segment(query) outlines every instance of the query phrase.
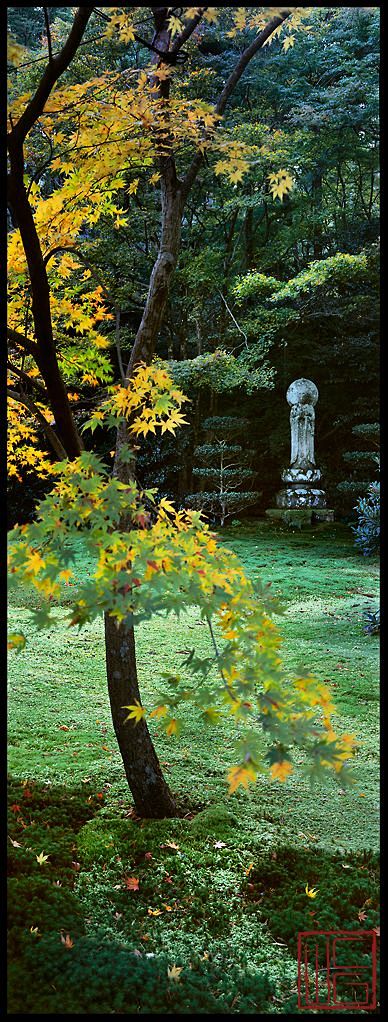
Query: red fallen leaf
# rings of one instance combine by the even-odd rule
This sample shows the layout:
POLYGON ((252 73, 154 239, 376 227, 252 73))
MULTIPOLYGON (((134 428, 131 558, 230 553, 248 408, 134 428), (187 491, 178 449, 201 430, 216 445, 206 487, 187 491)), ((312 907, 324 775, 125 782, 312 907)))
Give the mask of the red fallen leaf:
POLYGON ((139 890, 139 879, 135 877, 126 877, 124 878, 125 882, 125 885, 128 890, 136 891, 139 890))
POLYGON ((97 793, 96 796, 96 798, 103 799, 104 797, 103 793, 97 793))
POLYGON ((151 852, 146 852, 145 855, 145 859, 147 860, 151 860, 152 858, 153 857, 151 852))
POLYGON ((25 788, 23 792, 23 798, 28 799, 33 797, 33 795, 31 791, 27 788, 25 788))
POLYGON ((14 813, 20 812, 21 807, 17 804, 13 804, 10 808, 10 810, 14 813))
POLYGON ((74 947, 74 943, 71 938, 69 934, 68 935, 67 933, 65 938, 62 933, 61 936, 61 941, 66 948, 70 949, 74 947))
POLYGON ((164 882, 171 883, 173 882, 172 877, 169 875, 168 875, 163 878, 164 882))
POLYGON ((59 726, 59 730, 68 731, 70 730, 68 726, 64 725, 60 725, 62 726, 59 726))
POLYGON ((364 911, 360 910, 358 913, 358 918, 360 922, 361 922, 365 921, 366 917, 366 913, 364 911))
POLYGON ((78 872, 80 869, 80 863, 75 861, 72 861, 72 867, 75 872, 78 872))
POLYGON ((379 937, 380 937, 380 926, 373 928, 373 932, 379 937))

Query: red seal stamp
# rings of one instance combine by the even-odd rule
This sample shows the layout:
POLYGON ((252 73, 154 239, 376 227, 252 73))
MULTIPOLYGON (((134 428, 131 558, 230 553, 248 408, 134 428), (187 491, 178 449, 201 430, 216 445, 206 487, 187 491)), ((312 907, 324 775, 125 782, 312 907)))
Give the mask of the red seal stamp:
POLYGON ((376 952, 377 936, 376 932, 359 930, 349 931, 301 931, 298 935, 298 1008, 317 1011, 340 1010, 376 1010, 376 974, 377 956, 376 952))

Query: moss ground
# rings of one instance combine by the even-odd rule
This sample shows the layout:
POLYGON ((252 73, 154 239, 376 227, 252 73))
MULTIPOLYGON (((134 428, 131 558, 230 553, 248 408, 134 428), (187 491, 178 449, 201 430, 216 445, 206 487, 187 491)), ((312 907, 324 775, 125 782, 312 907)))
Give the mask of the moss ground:
MULTIPOLYGON (((59 881, 76 901, 83 923, 80 927, 60 908, 56 925, 50 898, 47 919, 37 920, 26 895, 26 926, 12 923, 14 971, 11 976, 11 1010, 95 1013, 96 1002, 113 1012, 242 1013, 295 1011, 297 931, 314 926, 352 928, 360 925, 358 912, 365 913, 364 928, 376 926, 376 852, 378 841, 378 637, 363 634, 362 611, 378 604, 378 564, 355 553, 351 533, 344 525, 325 525, 294 532, 266 521, 231 527, 221 537, 239 555, 249 573, 271 583, 285 610, 277 620, 283 640, 283 657, 291 671, 304 666, 331 683, 338 713, 337 729, 354 733, 362 742, 355 767, 355 786, 343 792, 334 782, 313 791, 297 773, 284 786, 263 778, 248 791, 228 797, 225 778, 236 734, 231 724, 205 729, 192 711, 179 739, 169 738, 152 722, 153 737, 169 783, 191 810, 183 820, 136 824, 111 724, 105 678, 102 622, 98 620, 78 633, 63 624, 63 606, 71 595, 65 586, 56 629, 34 634, 29 623, 30 594, 19 589, 11 593, 9 628, 22 629, 29 640, 25 652, 9 656, 9 769, 11 776, 11 804, 22 808, 11 812, 11 876, 20 886, 18 902, 23 901, 23 882, 45 880, 47 892, 59 881), (121 953, 136 964, 131 999, 117 1001, 99 975, 99 961, 105 976, 107 947, 118 970, 121 953), (37 986, 27 1003, 20 998, 20 970, 36 966, 37 986), (66 964, 67 1000, 63 1001, 63 982, 48 983, 47 961, 62 974, 66 964), (313 903, 303 891, 307 882, 321 888, 313 903), (63 926, 75 944, 68 949, 59 938, 63 926), (167 978, 168 965, 183 969, 177 981, 167 978), (139 890, 128 890, 125 877, 137 878, 139 890), (41 867, 35 858, 42 850, 51 856, 41 867), (81 978, 86 961, 90 979, 81 978), (42 937, 29 933, 37 925, 42 937)), ((177 622, 159 619, 138 628, 138 664, 144 705, 150 704, 162 670, 179 667, 185 650, 209 647, 207 631, 194 609, 177 622)), ((80 550, 77 572, 80 581, 89 568, 80 550)))

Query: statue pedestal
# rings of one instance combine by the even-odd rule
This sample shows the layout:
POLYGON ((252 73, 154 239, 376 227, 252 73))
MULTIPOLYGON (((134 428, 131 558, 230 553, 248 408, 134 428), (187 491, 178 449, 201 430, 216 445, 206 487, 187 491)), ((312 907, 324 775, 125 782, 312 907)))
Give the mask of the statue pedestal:
POLYGON ((279 491, 276 497, 276 503, 279 508, 296 508, 300 509, 309 508, 326 508, 326 497, 324 491, 315 485, 320 482, 321 475, 320 471, 313 464, 303 467, 293 467, 286 469, 282 472, 282 481, 286 483, 286 487, 279 491))

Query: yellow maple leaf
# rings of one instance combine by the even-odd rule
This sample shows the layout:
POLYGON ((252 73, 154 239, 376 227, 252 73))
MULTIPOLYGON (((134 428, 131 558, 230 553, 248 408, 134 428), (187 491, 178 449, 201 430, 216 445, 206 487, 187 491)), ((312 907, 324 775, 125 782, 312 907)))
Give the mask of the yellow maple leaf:
POLYGON ((182 23, 179 18, 172 15, 169 20, 168 25, 172 36, 181 32, 182 28, 182 23))
POLYGON ((165 715, 168 711, 168 709, 166 705, 160 705, 150 712, 150 717, 153 718, 159 718, 165 715))
POLYGON ((291 763, 287 760, 283 760, 283 761, 272 764, 271 771, 272 779, 276 779, 282 782, 286 780, 289 774, 293 771, 293 767, 291 763))
POLYGON ((27 571, 33 574, 37 574, 45 564, 44 560, 42 559, 40 555, 37 551, 33 551, 29 556, 26 562, 25 566, 27 571))
POLYGON ((317 895, 319 891, 319 889, 315 889, 314 887, 310 888, 309 889, 308 882, 305 887, 305 891, 307 896, 312 899, 314 899, 317 895))
POLYGON ((126 718, 125 717, 124 723, 133 718, 137 723, 146 716, 146 712, 137 699, 134 704, 121 707, 128 709, 130 712, 126 718))
POLYGON ((287 53, 288 49, 293 47, 295 42, 295 37, 293 36, 289 36, 284 40, 282 48, 287 53))
POLYGON ((42 852, 38 855, 36 855, 36 859, 39 865, 43 865, 48 859, 49 857, 49 855, 45 855, 42 850, 42 852))
POLYGON ((72 578, 73 572, 69 569, 63 569, 59 574, 60 578, 66 581, 68 581, 71 576, 72 578))
POLYGON ((180 978, 180 975, 183 967, 178 967, 174 965, 172 967, 168 967, 167 972, 168 979, 177 982, 179 982, 180 978))
POLYGON ((231 767, 228 773, 229 789, 230 794, 234 793, 240 785, 247 789, 249 784, 256 780, 256 773, 251 765, 241 765, 237 766, 231 767))
POLYGON ((287 194, 293 187, 293 179, 289 173, 285 170, 280 170, 275 174, 269 175, 270 185, 270 190, 274 198, 279 197, 282 202, 283 199, 283 195, 287 194))
POLYGON ((179 730, 179 722, 175 719, 171 719, 166 729, 166 734, 170 736, 173 734, 178 734, 179 730))

